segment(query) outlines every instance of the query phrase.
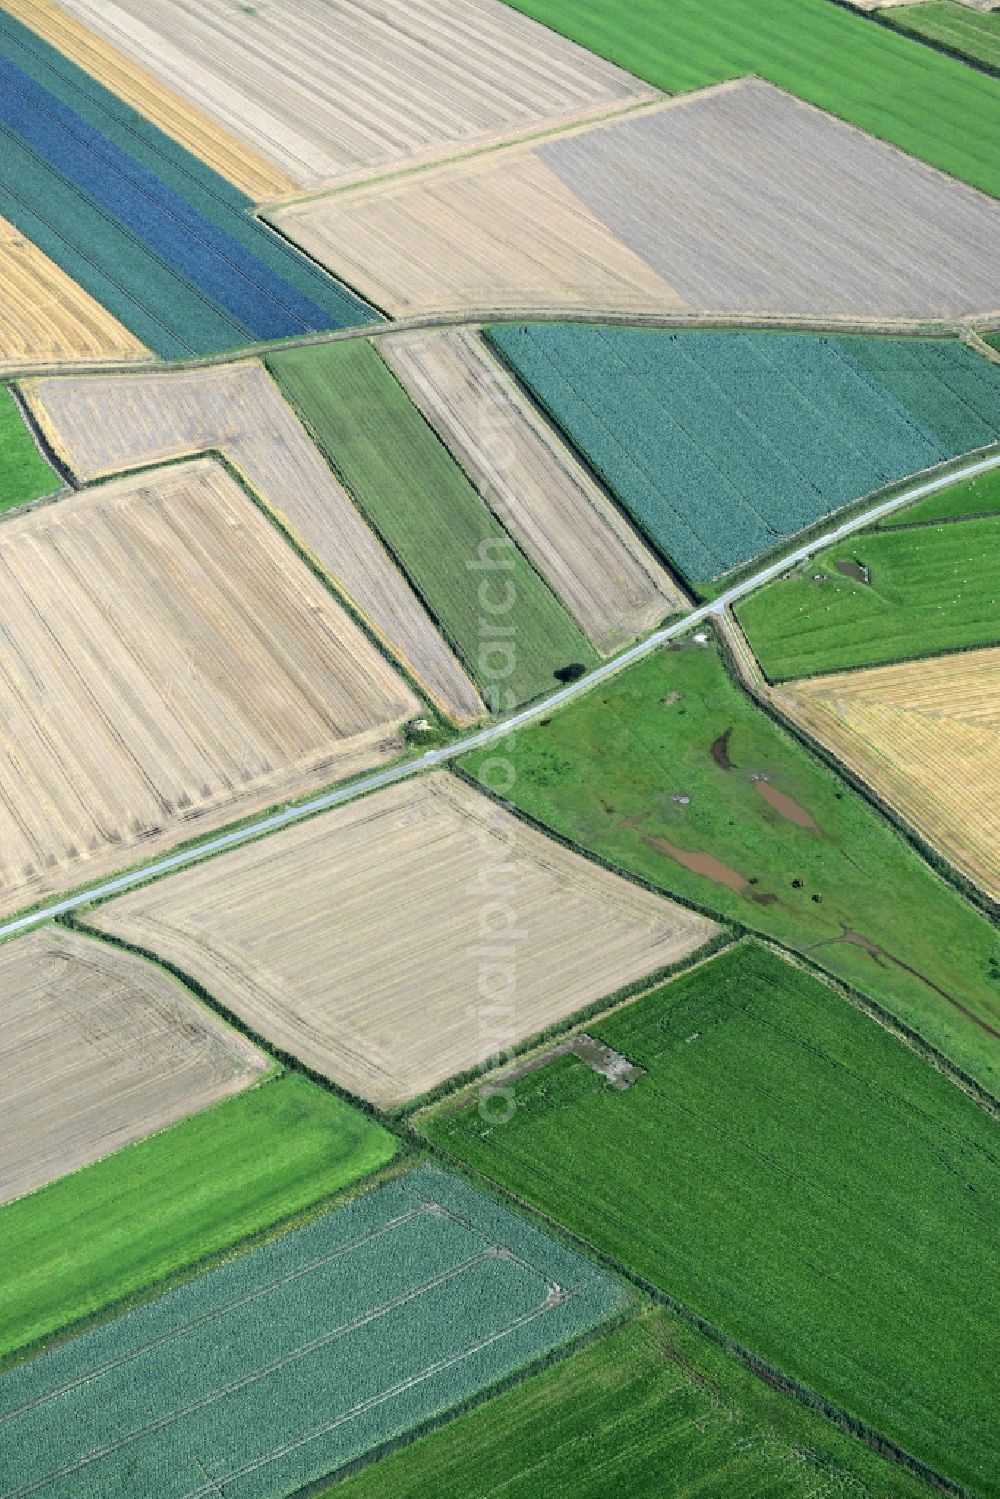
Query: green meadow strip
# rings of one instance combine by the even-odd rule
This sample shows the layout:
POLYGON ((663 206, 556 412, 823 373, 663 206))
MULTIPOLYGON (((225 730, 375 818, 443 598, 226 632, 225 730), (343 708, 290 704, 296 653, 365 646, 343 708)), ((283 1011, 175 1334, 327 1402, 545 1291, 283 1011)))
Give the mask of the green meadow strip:
POLYGON ((386 1165, 398 1151, 398 1141, 371 1117, 299 1075, 286 1074, 243 1093, 0 1208, 0 1262, 4 1267, 4 1295, 0 1311, 0 1358, 146 1290, 238 1241, 317 1203, 386 1165))

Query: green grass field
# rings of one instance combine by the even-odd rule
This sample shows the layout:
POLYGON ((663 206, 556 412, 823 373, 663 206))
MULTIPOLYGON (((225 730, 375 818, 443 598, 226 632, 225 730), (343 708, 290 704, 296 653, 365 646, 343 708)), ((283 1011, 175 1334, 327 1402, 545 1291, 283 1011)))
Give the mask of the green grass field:
POLYGON ((1000 159, 993 143, 1000 137, 1000 82, 932 49, 824 0, 769 0, 765 9, 757 0, 668 0, 634 0, 625 8, 616 0, 507 0, 518 9, 670 93, 690 90, 746 74, 755 74, 995 196, 1000 196, 1000 159))
POLYGON ((825 985, 756 944, 742 944, 590 1028, 595 1035, 648 1072, 623 1094, 575 1057, 563 1056, 516 1081, 517 1109, 509 1123, 489 1125, 475 1100, 460 1112, 435 1116, 424 1126, 433 1140, 572 1229, 793 1377, 941 1472, 983 1495, 1000 1493, 1000 1441, 995 1420, 995 1370, 1000 1362, 1000 1324, 985 1311, 993 1280, 991 1228, 1000 1205, 996 1123, 966 1095, 825 985))
POLYGON ((395 1155, 399 1142, 369 1117, 297 1075, 286 1075, 240 1094, 0 1209, 0 1260, 4 1267, 5 1294, 0 1312, 0 1357, 147 1287, 242 1238, 305 1208, 385 1165, 395 1155))
POLYGON ((559 601, 513 543, 371 345, 360 339, 279 353, 268 358, 268 366, 373 525, 404 568, 472 676, 484 690, 490 686, 490 670, 508 667, 496 654, 485 660, 486 626, 512 627, 513 669, 501 682, 520 703, 555 687, 554 671, 571 663, 596 664, 597 655, 559 601), (479 596, 484 579, 489 604, 515 601, 499 618, 485 612, 479 596), (485 572, 475 563, 490 559, 503 562, 503 571, 485 572))
POLYGON ((972 11, 953 0, 943 0, 943 3, 932 3, 881 11, 880 17, 897 30, 931 43, 937 43, 973 62, 991 68, 1000 68, 1000 15, 993 13, 983 14, 972 11))
POLYGON ((995 469, 963 483, 934 494, 923 500, 894 512, 879 523, 879 529, 888 529, 945 519, 954 519, 970 516, 1000 513, 1000 469, 995 469))
POLYGON ((996 564, 1000 539, 1000 516, 859 534, 809 560, 788 579, 778 579, 737 605, 736 611, 768 679, 778 681, 938 654, 952 650, 997 644, 1000 639, 1000 592, 996 564), (867 582, 838 570, 837 563, 864 565, 870 574, 867 582))
POLYGON ((575 1499, 604 1499, 609 1494, 639 1496, 696 1495, 701 1499, 802 1499, 803 1495, 864 1494, 869 1499, 922 1499, 933 1491, 924 1482, 878 1456, 825 1420, 772 1388, 665 1309, 658 1308, 632 1320, 564 1360, 327 1491, 327 1499, 553 1499, 564 1494, 575 1499))
MULTIPOLYGON (((542 824, 625 871, 803 952, 892 1011, 995 1092, 1000 1091, 1000 939, 991 924, 930 870, 881 817, 732 684, 714 647, 661 649, 545 721, 520 729, 509 751, 515 781, 508 797, 542 824), (883 951, 866 952, 859 938, 883 951)), ((473 775, 496 751, 488 746, 463 758, 462 767, 473 775)))
POLYGON ((0 513, 54 492, 60 487, 60 481, 41 454, 28 431, 11 394, 7 386, 0 386, 0 513))

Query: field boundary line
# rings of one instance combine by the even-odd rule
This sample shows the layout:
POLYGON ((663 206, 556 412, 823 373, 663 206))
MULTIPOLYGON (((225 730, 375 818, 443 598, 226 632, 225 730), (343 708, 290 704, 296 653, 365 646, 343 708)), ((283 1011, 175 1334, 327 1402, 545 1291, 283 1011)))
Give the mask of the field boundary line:
POLYGON ((427 750, 422 756, 387 768, 230 831, 215 834, 197 847, 172 853, 150 865, 123 874, 0 924, 0 941, 97 900, 101 900, 319 813, 342 803, 459 758, 471 750, 490 743, 501 743, 518 728, 563 706, 695 626, 724 614, 725 609, 792 566, 900 507, 953 484, 1000 467, 1000 453, 967 464, 961 469, 911 486, 773 561, 755 574, 679 618, 554 693, 523 708, 511 716, 476 731, 440 749, 427 750))
MULTIPOLYGON (((468 328, 529 322, 559 322, 674 330, 792 332, 821 334, 944 339, 961 339, 965 333, 991 332, 1000 327, 1000 308, 953 319, 895 319, 844 315, 841 319, 776 313, 714 312, 710 313, 625 310, 609 312, 605 307, 551 308, 539 307, 513 314, 508 308, 468 307, 450 311, 388 319, 336 329, 233 346, 214 354, 167 359, 155 356, 127 360, 53 361, 31 364, 0 361, 0 379, 29 380, 33 378, 168 373, 261 359, 268 354, 353 338, 373 339, 409 331, 430 331, 440 328, 468 328)), ((355 295, 348 282, 339 279, 355 295)))

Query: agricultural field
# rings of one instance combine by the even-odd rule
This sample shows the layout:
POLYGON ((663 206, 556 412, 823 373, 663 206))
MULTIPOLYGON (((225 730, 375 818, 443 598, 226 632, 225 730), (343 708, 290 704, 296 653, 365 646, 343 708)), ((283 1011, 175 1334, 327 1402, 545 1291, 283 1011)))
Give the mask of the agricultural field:
POLYGON ((494 145, 503 140, 621 109, 655 95, 647 85, 522 17, 497 0, 348 0, 333 7, 320 0, 272 0, 268 5, 241 7, 219 0, 62 0, 63 8, 162 83, 233 132, 296 187, 315 190, 494 145))
POLYGON ((188 837, 392 758, 403 750, 402 725, 421 711, 420 701, 227 472, 211 459, 199 459, 111 482, 7 519, 0 528, 0 612, 8 644, 0 668, 0 719, 5 725, 2 766, 8 791, 0 809, 0 910, 9 911, 137 861, 188 837))
POLYGON ((429 424, 436 430, 503 525, 557 594, 600 653, 610 655, 684 607, 686 595, 585 469, 573 457, 473 330, 460 329, 402 334, 380 338, 378 349, 429 424))
POLYGON ((719 932, 713 922, 602 869, 517 821, 477 791, 444 771, 380 790, 284 832, 114 899, 90 911, 88 924, 169 961, 276 1046, 343 1087, 385 1107, 400 1105, 627 985, 685 959, 719 932), (223 881, 225 902, 212 899, 223 881))
POLYGON ((482 716, 486 710, 473 684, 433 624, 420 600, 321 456, 263 367, 256 360, 195 370, 165 373, 46 379, 25 383, 24 393, 43 432, 70 469, 85 480, 209 449, 223 452, 302 548, 330 577, 390 653, 399 659, 447 717, 464 724, 482 716))
POLYGON ((411 401, 372 343, 357 339, 270 355, 267 367, 390 552, 400 560, 421 599, 494 711, 539 696, 556 684, 555 672, 570 665, 596 665, 597 653, 541 576, 535 571, 411 401))
POLYGON ((996 565, 1000 518, 996 515, 856 534, 740 602, 735 610, 768 679, 775 681, 935 655, 946 651, 1000 644, 1000 593, 996 565))
POLYGON ((67 362, 137 359, 149 357, 144 345, 16 228, 12 223, 0 216, 0 280, 4 293, 4 318, 0 328, 0 370, 10 373, 36 361, 67 362))
POLYGON ((747 79, 539 141, 277 209, 268 216, 288 237, 390 315, 460 313, 483 318, 509 312, 691 313, 754 317, 861 318, 872 321, 963 317, 998 310, 1000 205, 759 79, 747 79))
POLYGON ((180 1119, 257 1080, 270 1064, 261 1053, 201 1006, 165 972, 106 944, 52 926, 0 947, 0 991, 3 995, 4 1045, 0 1057, 0 1203, 27 1192, 180 1119))
POLYGON ((777 705, 864 781, 975 883, 1000 902, 1000 649, 969 652, 799 681, 773 694, 777 705))
MULTIPOLYGON (((690 644, 658 651, 542 723, 521 728, 510 754, 509 801, 577 846, 663 890, 788 945, 893 1013, 994 1092, 1000 1082, 1000 950, 993 926, 928 868, 891 827, 733 684, 714 646, 690 644)), ((459 762, 466 774, 490 776, 489 748, 472 751, 459 762)))
POLYGON ((247 1499, 298 1490, 599 1324, 624 1302, 627 1292, 611 1276, 448 1174, 425 1165, 152 1302, 0 1375, 0 1416, 6 1429, 0 1471, 5 1491, 60 1495, 141 1493, 183 1499, 226 1492, 247 1499))
POLYGON ((0 1253, 4 1266, 5 1293, 0 1311, 0 1360, 185 1271, 243 1239, 310 1208, 392 1162, 399 1142, 370 1117, 300 1076, 286 1074, 235 1096, 0 1209, 0 1253))
POLYGON ((326 1499, 473 1499, 549 1499, 556 1495, 603 1499, 610 1493, 696 1493, 700 1499, 733 1499, 734 1495, 774 1499, 829 1499, 854 1492, 875 1499, 929 1499, 930 1486, 838 1431, 831 1423, 771 1388, 663 1307, 635 1318, 553 1366, 325 1492, 326 1499))
POLYGON ((179 143, 253 201, 271 199, 294 191, 295 184, 284 172, 210 116, 197 104, 181 97, 88 26, 75 19, 63 4, 48 0, 3 0, 3 8, 133 109, 179 143))
POLYGON ((952 0, 942 0, 942 3, 923 3, 882 14, 884 18, 896 29, 989 70, 1000 70, 1000 16, 996 13, 980 13, 952 0))
POLYGON ((0 386, 0 513, 57 492, 61 482, 41 453, 26 425, 10 390, 5 386, 0 386))
POLYGON ((0 212, 148 348, 166 357, 215 352, 261 340, 372 321, 373 311, 271 234, 249 214, 249 200, 7 12, 0 9, 0 142, 3 154, 0 212))
POLYGON ((891 529, 942 520, 958 520, 971 516, 997 514, 1000 510, 1000 470, 991 470, 970 480, 957 484, 886 516, 879 523, 879 529, 891 529))
POLYGON ((1000 197, 1000 165, 993 144, 1000 136, 1000 91, 995 80, 981 75, 960 62, 847 11, 828 0, 768 0, 767 26, 762 26, 759 0, 717 0, 707 9, 702 0, 671 0, 668 25, 664 24, 662 0, 634 0, 624 11, 618 0, 511 0, 512 6, 669 93, 679 93, 752 73, 985 192, 1000 197))
POLYGON ((996 1325, 984 1326, 981 1297, 991 1273, 990 1228, 1000 1197, 995 1120, 900 1042, 816 979, 756 944, 743 944, 617 1012, 590 1030, 646 1073, 623 1092, 566 1055, 519 1078, 514 1117, 499 1126, 485 1122, 475 1102, 432 1118, 424 1126, 434 1141, 573 1230, 713 1324, 743 1346, 878 1431, 949 1479, 985 1496, 1000 1493, 993 1376, 1000 1349, 996 1325))
POLYGON ((553 323, 497 325, 489 329, 489 340, 664 556, 693 583, 705 583, 739 564, 747 563, 846 504, 884 485, 1000 438, 1000 369, 956 341, 771 333, 679 332, 553 323))

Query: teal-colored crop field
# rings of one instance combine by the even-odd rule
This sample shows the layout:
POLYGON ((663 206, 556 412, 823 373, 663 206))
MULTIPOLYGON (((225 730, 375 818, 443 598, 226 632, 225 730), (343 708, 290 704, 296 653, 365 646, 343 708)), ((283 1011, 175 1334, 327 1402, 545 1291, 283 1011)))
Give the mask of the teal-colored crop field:
MULTIPOLYGON (((510 801, 572 843, 662 889, 785 943, 881 1003, 993 1090, 1000 1090, 1000 939, 991 925, 929 868, 881 817, 732 683, 715 648, 691 644, 657 651, 541 723, 521 728, 508 753, 512 767, 510 801)), ((490 757, 489 747, 464 757, 462 767, 474 776, 490 757)))
POLYGON ((824 984, 755 944, 742 944, 591 1028, 595 1035, 647 1072, 623 1093, 574 1056, 564 1056, 516 1081, 517 1109, 508 1123, 490 1126, 475 1103, 426 1123, 430 1138, 568 1226, 792 1377, 870 1425, 939 1472, 983 1495, 1000 1495, 1000 1442, 995 1421, 995 1370, 1000 1360, 1000 1325, 987 1311, 1000 1185, 995 1122, 959 1089, 824 984))
POLYGON ((52 493, 58 489, 60 482, 32 439, 8 387, 0 386, 0 513, 52 493))
POLYGON ((360 339, 278 353, 268 359, 268 366, 371 523, 403 566, 456 652, 486 695, 495 698, 499 679, 502 705, 508 706, 507 689, 519 703, 555 687, 554 671, 571 664, 594 665, 599 658, 562 605, 521 553, 410 400, 372 345, 360 339))
POLYGON ((906 37, 824 0, 717 0, 632 0, 626 8, 617 0, 507 0, 518 9, 672 94, 753 73, 995 196, 1000 196, 1000 160, 993 144, 1000 138, 1000 82, 906 37))
POLYGON ((238 1095, 0 1209, 0 1261, 4 1268, 4 1295, 0 1309, 0 1357, 144 1289, 241 1239, 321 1200, 390 1162, 399 1147, 393 1136, 365 1114, 297 1075, 286 1075, 238 1095))
POLYGON ((372 1448, 465 1399, 593 1327, 626 1302, 626 1286, 452 1176, 430 1166, 422 1166, 205 1275, 0 1375, 0 1489, 71 1498, 155 1494, 158 1499, 204 1499, 224 1493, 234 1499, 272 1499, 324 1478, 372 1448))
POLYGON ((996 562, 1000 540, 1000 515, 859 534, 820 554, 786 578, 776 580, 737 605, 736 612, 767 676, 773 681, 887 663, 1000 642, 1000 583, 996 562))
POLYGON ((932 495, 912 505, 893 512, 879 523, 879 529, 891 529, 939 520, 960 519, 964 517, 1000 513, 1000 469, 995 469, 932 495))
POLYGON ((924 41, 941 46, 973 63, 1000 70, 1000 15, 994 12, 985 14, 972 11, 955 0, 942 0, 942 3, 929 3, 882 11, 879 16, 895 29, 924 41))
POLYGON ((488 337, 659 550, 695 585, 751 561, 845 505, 877 489, 1000 438, 1000 368, 957 341, 764 333, 679 332, 579 325, 539 324, 493 327, 488 337))
POLYGON ((696 1495, 701 1499, 800 1499, 806 1495, 863 1494, 869 1499, 930 1499, 930 1486, 838 1430, 833 1424, 771 1387, 662 1307, 633 1319, 559 1363, 327 1491, 326 1499, 558 1499, 604 1499, 609 1495, 696 1495))

